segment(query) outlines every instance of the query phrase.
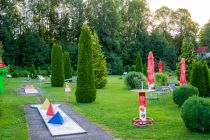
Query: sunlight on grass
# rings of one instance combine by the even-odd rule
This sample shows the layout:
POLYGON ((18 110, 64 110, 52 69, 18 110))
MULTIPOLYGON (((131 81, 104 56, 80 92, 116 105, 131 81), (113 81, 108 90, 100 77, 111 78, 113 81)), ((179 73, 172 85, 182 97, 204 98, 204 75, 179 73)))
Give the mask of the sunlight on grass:
MULTIPOLYGON (((119 138, 128 139, 189 139, 189 140, 196 139, 198 140, 203 139, 209 139, 210 134, 206 134, 191 132, 185 128, 184 124, 180 116, 180 108, 175 105, 172 100, 172 96, 170 94, 162 96, 160 100, 147 101, 147 116, 154 119, 154 126, 142 127, 143 128, 134 127, 131 122, 133 118, 138 117, 138 105, 139 107, 138 98, 138 94, 131 92, 129 88, 126 87, 124 83, 124 79, 121 79, 120 76, 109 76, 107 86, 103 89, 97 90, 97 98, 95 102, 89 104, 85 103, 77 103, 75 100, 75 95, 76 83, 71 83, 71 87, 73 91, 69 95, 70 100, 69 105, 71 106, 89 120, 109 133, 115 137, 119 138)), ((38 103, 39 102, 37 98, 33 96, 17 96, 17 88, 25 84, 23 78, 17 78, 15 79, 9 79, 7 82, 5 94, 1 95, 0 96, 2 100, 3 115, 0 119, 0 139, 29 139, 29 134, 26 122, 24 110, 24 104, 38 103)), ((48 84, 42 84, 41 87, 47 94, 42 95, 44 98, 48 98, 54 102, 66 102, 66 94, 63 87, 58 88, 52 87, 48 84)), ((36 86, 40 86, 39 83, 30 83, 36 86)))

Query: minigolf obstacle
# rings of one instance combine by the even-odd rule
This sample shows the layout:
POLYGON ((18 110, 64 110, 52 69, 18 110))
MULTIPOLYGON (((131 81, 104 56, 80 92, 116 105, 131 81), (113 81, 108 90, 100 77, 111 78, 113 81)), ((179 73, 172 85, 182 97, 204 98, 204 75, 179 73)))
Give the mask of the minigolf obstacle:
POLYGON ((70 135, 75 134, 77 134, 88 133, 81 127, 73 120, 61 109, 59 107, 60 104, 54 104, 50 103, 48 99, 45 99, 44 103, 43 104, 31 105, 31 107, 37 108, 44 122, 52 136, 70 135), (55 112, 50 112, 53 110, 55 112), (51 115, 46 115, 49 113, 51 115), (55 113, 54 114, 54 115, 51 114, 55 113))
POLYGON ((46 115, 53 116, 54 116, 56 112, 56 109, 52 104, 51 102, 48 108, 47 113, 46 115))
POLYGON ((48 109, 48 108, 50 104, 49 100, 46 98, 44 102, 41 106, 41 109, 48 109))
POLYGON ((58 111, 48 122, 48 123, 57 124, 61 124, 61 126, 64 122, 64 121, 60 113, 58 111))
POLYGON ((26 85, 24 88, 25 93, 28 94, 35 94, 39 93, 37 89, 32 85, 26 85))

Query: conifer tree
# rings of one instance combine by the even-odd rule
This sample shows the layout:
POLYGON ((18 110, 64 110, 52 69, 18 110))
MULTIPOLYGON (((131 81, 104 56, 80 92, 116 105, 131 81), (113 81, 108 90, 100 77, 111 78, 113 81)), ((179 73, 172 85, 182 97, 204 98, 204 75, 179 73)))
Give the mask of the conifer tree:
POLYGON ((101 88, 105 87, 105 86, 107 82, 107 72, 106 63, 106 59, 103 52, 102 51, 102 47, 99 43, 99 41, 98 37, 96 33, 95 32, 92 36, 93 42, 93 65, 95 77, 95 85, 97 89, 101 89, 101 88))
POLYGON ((210 83, 209 79, 208 66, 206 62, 206 61, 203 63, 203 67, 204 75, 203 75, 205 80, 206 88, 206 92, 204 96, 207 97, 209 97, 210 95, 210 85, 209 81, 210 83))
POLYGON ((34 64, 33 63, 30 69, 30 77, 33 79, 37 78, 36 77, 36 69, 34 64))
POLYGON ((63 58, 64 70, 64 78, 67 79, 71 78, 72 76, 71 64, 70 57, 68 52, 64 52, 63 54, 63 58))
POLYGON ((178 63, 176 64, 176 68, 177 78, 181 77, 180 76, 180 62, 181 58, 185 58, 186 70, 186 77, 189 82, 190 78, 190 72, 192 69, 192 64, 195 59, 194 50, 194 49, 192 41, 190 37, 186 38, 184 38, 183 41, 181 49, 181 54, 178 59, 178 63))
POLYGON ((147 69, 147 65, 145 63, 143 66, 143 73, 147 78, 148 74, 147 69))
POLYGON ((63 55, 61 46, 57 45, 58 44, 53 44, 51 54, 51 86, 56 87, 62 87, 64 83, 64 77, 63 62, 63 55))
POLYGON ((142 59, 140 53, 138 53, 136 59, 136 72, 142 72, 143 70, 142 59))
POLYGON ((202 61, 194 61, 193 64, 191 74, 191 81, 190 79, 191 83, 190 81, 191 85, 192 85, 198 88, 199 92, 199 96, 204 97, 207 91, 207 88, 205 78, 203 66, 201 62, 202 61))
POLYGON ((95 101, 96 97, 96 92, 94 74, 93 65, 93 61, 92 46, 93 48, 92 42, 92 38, 90 30, 88 26, 89 25, 84 24, 80 35, 78 47, 78 55, 77 74, 77 88, 75 93, 77 102, 88 103, 95 101))

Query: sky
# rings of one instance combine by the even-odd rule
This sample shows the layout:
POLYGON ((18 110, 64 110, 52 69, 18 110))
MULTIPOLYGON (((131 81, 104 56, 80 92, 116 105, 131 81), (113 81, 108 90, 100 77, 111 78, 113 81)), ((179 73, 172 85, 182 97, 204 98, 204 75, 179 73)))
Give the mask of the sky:
POLYGON ((152 12, 155 12, 155 10, 163 6, 166 6, 175 11, 175 10, 179 8, 183 8, 188 9, 188 10, 191 14, 192 20, 196 22, 201 26, 202 26, 208 22, 210 18, 210 7, 209 9, 210 4, 210 0, 147 0, 149 7, 152 12))

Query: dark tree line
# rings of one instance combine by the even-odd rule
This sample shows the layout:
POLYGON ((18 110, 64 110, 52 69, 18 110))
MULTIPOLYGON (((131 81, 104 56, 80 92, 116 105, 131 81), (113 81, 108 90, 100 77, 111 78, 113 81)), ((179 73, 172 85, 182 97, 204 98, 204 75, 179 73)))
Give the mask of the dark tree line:
MULTIPOLYGON (((197 37, 198 25, 196 22, 192 21, 190 13, 185 9, 178 9, 174 11, 167 7, 162 7, 159 9, 152 15, 148 7, 146 0, 68 0, 15 0, 11 1, 5 0, 0 0, 0 39, 3 43, 5 52, 3 58, 6 64, 14 65, 23 67, 27 67, 34 63, 36 67, 45 64, 50 64, 50 53, 52 44, 57 43, 62 46, 62 50, 70 52, 71 61, 73 69, 76 70, 77 64, 77 59, 78 43, 79 37, 83 23, 88 23, 92 31, 94 31, 98 34, 100 43, 107 59, 107 67, 113 69, 113 74, 122 74, 123 70, 123 66, 127 70, 134 70, 135 60, 138 51, 141 53, 143 63, 145 64, 147 60, 147 55, 149 51, 153 51, 155 56, 156 62, 160 59, 164 61, 165 66, 174 70, 176 67, 176 61, 181 52, 182 40, 186 37, 190 37, 192 40, 193 46, 198 46, 197 37)), ((201 40, 201 44, 209 44, 208 33, 209 27, 207 23, 202 31, 201 40)))

